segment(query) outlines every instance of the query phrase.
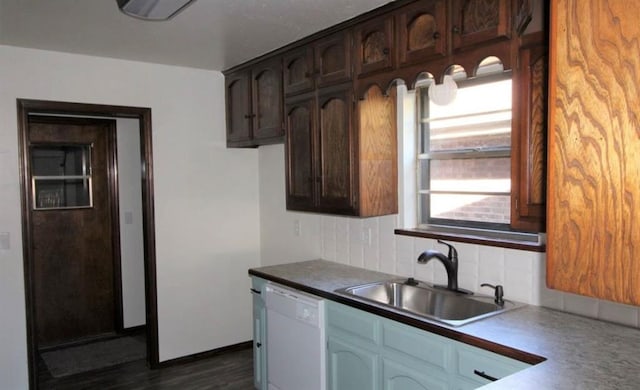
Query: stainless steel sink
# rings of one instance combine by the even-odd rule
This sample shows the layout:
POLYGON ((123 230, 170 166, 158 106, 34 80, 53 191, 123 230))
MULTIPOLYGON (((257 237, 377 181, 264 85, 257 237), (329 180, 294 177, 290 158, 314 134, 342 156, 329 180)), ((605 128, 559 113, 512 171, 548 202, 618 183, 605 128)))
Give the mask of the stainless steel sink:
POLYGON ((336 292, 378 303, 397 309, 422 316, 454 326, 459 326, 483 318, 495 315, 525 305, 517 302, 505 300, 503 305, 495 304, 493 296, 477 295, 472 295, 460 292, 455 292, 421 282, 416 285, 407 284, 405 279, 379 282, 339 289, 336 292))

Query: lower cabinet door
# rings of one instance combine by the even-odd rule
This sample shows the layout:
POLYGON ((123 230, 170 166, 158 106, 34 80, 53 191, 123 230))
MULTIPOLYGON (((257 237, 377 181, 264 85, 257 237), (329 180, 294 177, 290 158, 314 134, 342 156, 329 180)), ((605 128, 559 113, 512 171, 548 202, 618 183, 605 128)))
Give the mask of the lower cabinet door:
POLYGON ((405 364, 399 363, 385 358, 383 361, 383 390, 448 390, 447 378, 440 378, 427 374, 424 370, 420 371, 405 364))
POLYGON ((258 390, 267 390, 267 363, 266 346, 265 342, 266 338, 266 309, 264 301, 260 295, 253 295, 253 337, 254 343, 253 347, 254 367, 254 387, 258 390))
POLYGON ((328 384, 330 390, 354 390, 358 389, 375 390, 379 389, 378 382, 378 356, 376 352, 371 352, 355 346, 341 340, 329 336, 328 341, 328 384))

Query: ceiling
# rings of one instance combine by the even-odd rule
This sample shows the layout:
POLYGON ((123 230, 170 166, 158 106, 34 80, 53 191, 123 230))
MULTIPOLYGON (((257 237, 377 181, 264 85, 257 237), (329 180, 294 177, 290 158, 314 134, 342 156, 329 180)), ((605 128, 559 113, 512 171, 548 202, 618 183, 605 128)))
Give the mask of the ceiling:
POLYGON ((163 22, 142 21, 125 15, 118 10, 116 0, 0 0, 0 44, 124 59, 215 70, 223 70, 387 3, 387 0, 198 0, 173 19, 163 22))

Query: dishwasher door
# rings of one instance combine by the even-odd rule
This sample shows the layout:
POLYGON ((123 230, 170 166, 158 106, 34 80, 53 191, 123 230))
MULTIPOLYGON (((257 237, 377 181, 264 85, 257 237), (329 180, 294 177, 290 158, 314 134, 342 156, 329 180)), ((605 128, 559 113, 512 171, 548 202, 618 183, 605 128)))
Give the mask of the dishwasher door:
POLYGON ((267 310, 267 378, 269 390, 326 390, 325 366, 326 348, 324 325, 324 302, 320 299, 295 290, 274 284, 268 283, 265 289, 265 299, 267 310))

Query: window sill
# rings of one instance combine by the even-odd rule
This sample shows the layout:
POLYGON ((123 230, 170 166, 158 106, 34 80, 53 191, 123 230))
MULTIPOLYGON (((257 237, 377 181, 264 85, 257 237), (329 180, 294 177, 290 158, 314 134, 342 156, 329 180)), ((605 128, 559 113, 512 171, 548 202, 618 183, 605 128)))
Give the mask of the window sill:
POLYGON ((512 238, 500 237, 499 233, 494 236, 490 237, 481 233, 448 231, 444 229, 440 230, 436 227, 429 229, 395 229, 394 233, 400 235, 424 238, 440 239, 457 242, 469 243, 488 246, 505 248, 529 251, 538 252, 546 252, 546 246, 544 242, 538 242, 514 239, 512 238))

